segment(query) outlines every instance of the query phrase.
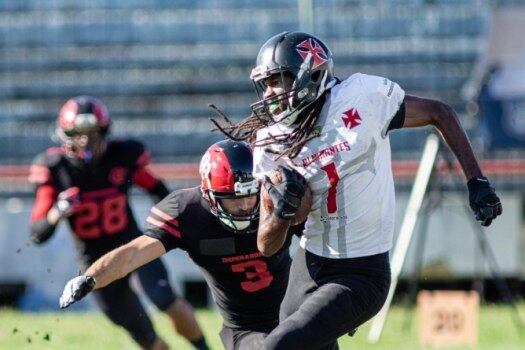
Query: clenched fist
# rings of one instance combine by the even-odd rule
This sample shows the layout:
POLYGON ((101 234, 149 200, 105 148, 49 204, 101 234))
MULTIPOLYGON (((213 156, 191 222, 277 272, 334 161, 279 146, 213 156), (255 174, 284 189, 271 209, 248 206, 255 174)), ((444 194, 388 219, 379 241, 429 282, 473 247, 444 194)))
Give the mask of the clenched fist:
POLYGON ((93 277, 87 276, 82 275, 74 278, 67 282, 59 302, 60 308, 66 308, 77 301, 78 301, 85 297, 95 287, 96 283, 95 279, 93 277))

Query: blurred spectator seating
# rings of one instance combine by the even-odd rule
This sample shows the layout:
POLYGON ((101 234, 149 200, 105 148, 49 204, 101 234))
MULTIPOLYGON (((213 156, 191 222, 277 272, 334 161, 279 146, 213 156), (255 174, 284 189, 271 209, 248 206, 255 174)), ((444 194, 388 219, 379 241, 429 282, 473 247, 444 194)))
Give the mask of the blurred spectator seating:
MULTIPOLYGON (((212 125, 207 120, 212 114, 207 105, 214 102, 235 119, 246 116, 255 97, 248 77, 259 46, 270 36, 281 31, 299 29, 296 0, 274 0, 255 2, 244 0, 186 0, 174 2, 167 0, 90 1, 58 0, 5 0, 0 5, 0 130, 1 163, 27 162, 36 151, 50 144, 49 136, 57 109, 71 95, 88 94, 100 97, 108 106, 115 123, 114 134, 132 136, 146 141, 156 157, 197 157, 217 135, 210 137, 208 132, 212 125)), ((460 112, 465 108, 458 91, 469 75, 484 40, 483 36, 490 11, 490 5, 480 0, 440 1, 407 0, 359 1, 330 0, 314 4, 315 33, 326 41, 333 51, 337 76, 344 78, 355 72, 383 75, 398 82, 410 93, 442 99, 454 105, 460 112)), ((420 133, 412 137, 393 137, 395 151, 411 150, 420 145, 424 135, 420 133)))

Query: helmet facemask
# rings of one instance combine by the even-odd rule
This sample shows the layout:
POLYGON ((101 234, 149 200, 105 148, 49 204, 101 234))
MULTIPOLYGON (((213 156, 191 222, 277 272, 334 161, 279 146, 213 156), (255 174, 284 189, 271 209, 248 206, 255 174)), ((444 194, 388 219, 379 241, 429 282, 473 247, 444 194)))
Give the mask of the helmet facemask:
POLYGON ((85 125, 83 126, 65 130, 58 128, 56 131, 56 137, 63 145, 69 155, 82 160, 86 163, 88 163, 99 158, 104 153, 106 146, 105 136, 108 130, 95 125, 90 127, 85 125))
MULTIPOLYGON (((259 101, 251 105, 252 113, 260 120, 267 125, 279 123, 286 126, 290 126, 296 122, 300 114, 322 95, 325 91, 334 86, 336 81, 332 76, 332 60, 317 42, 312 50, 312 39, 307 39, 294 48, 302 57, 302 61, 299 67, 289 67, 281 65, 271 68, 267 65, 261 64, 253 69, 250 76, 258 96, 259 101), (264 99, 266 87, 265 81, 273 76, 279 76, 284 92, 264 99), (326 57, 319 68, 319 58, 314 59, 310 51, 315 49, 317 55, 324 54, 326 57), (310 49, 304 51, 301 45, 305 45, 310 49), (288 83, 291 77, 292 83, 288 83)), ((267 56, 263 56, 262 61, 267 56)))
POLYGON ((259 184, 257 179, 253 179, 252 181, 243 183, 237 181, 235 185, 236 189, 236 193, 219 193, 212 190, 208 192, 209 197, 212 204, 212 210, 225 228, 236 233, 248 233, 253 232, 258 228, 254 224, 257 220, 259 216, 259 184), (254 205, 249 212, 242 213, 238 214, 230 213, 226 207, 224 200, 248 198, 248 197, 254 197, 254 205))
POLYGON ((61 109, 59 113, 54 139, 62 144, 69 156, 79 159, 86 163, 89 163, 100 158, 104 153, 106 149, 106 143, 105 138, 109 130, 110 123, 107 108, 98 100, 89 96, 77 96, 67 101, 61 109))

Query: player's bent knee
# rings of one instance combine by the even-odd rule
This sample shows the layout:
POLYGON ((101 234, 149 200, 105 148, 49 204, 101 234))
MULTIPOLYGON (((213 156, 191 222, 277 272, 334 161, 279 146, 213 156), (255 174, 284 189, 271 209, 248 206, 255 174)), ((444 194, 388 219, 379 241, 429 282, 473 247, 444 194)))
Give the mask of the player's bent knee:
POLYGON ((148 295, 150 299, 157 308, 159 310, 165 312, 174 304, 177 302, 178 298, 172 293, 162 293, 162 290, 160 290, 156 293, 151 293, 148 295))

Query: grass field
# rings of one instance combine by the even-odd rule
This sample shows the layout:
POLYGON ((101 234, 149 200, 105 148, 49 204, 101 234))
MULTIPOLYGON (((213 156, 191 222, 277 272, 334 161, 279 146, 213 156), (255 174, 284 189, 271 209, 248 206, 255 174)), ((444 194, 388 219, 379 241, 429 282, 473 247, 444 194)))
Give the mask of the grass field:
MULTIPOLYGON (((52 313, 23 313, 9 309, 0 309, 0 350, 23 349, 39 350, 114 349, 139 349, 130 339, 124 331, 112 325, 106 318, 95 312, 89 313, 62 312, 52 313)), ((418 342, 418 333, 417 318, 413 309, 394 307, 389 316, 383 336, 378 344, 369 344, 366 340, 369 324, 364 324, 354 337, 345 336, 339 339, 340 349, 425 349, 418 342)), ((474 349, 499 349, 504 350, 525 349, 525 329, 520 338, 512 320, 511 310, 504 306, 482 306, 479 324, 479 346, 474 349)), ((214 349, 223 349, 218 335, 221 325, 221 318, 216 312, 208 310, 199 310, 197 316, 205 332, 210 346, 214 349)), ((173 349, 192 349, 186 342, 172 332, 169 322, 162 314, 156 314, 155 319, 156 327, 161 335, 166 339, 173 349)), ((525 302, 519 305, 521 316, 525 315, 525 302)))

